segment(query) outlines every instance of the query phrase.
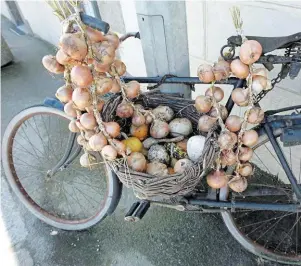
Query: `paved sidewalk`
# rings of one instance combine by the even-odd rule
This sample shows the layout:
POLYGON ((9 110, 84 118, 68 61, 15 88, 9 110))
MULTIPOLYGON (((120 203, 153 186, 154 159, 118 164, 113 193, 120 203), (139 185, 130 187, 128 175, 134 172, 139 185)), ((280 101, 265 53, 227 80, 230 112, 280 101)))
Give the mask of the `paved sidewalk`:
MULTIPOLYGON (((57 235, 49 234, 55 229, 43 223, 30 214, 21 204, 8 187, 6 180, 2 174, 1 204, 2 208, 2 218, 0 222, 0 237, 1 265, 16 265, 29 266, 34 265, 53 266, 58 265, 99 266, 108 266, 112 265, 125 266, 174 266, 178 265, 189 266, 251 266, 258 265, 269 266, 278 264, 263 261, 243 250, 239 244, 229 234, 219 215, 206 215, 182 213, 158 207, 150 210, 141 222, 133 224, 124 222, 123 216, 134 200, 131 191, 125 189, 119 206, 113 215, 105 219, 103 223, 99 224, 88 230, 80 232, 70 232, 59 230, 57 235), (4 263, 4 257, 9 260, 4 263)), ((14 55, 14 63, 2 69, 2 134, 10 119, 19 111, 28 106, 41 103, 46 96, 53 96, 57 87, 63 82, 56 78, 51 77, 41 65, 41 56, 54 52, 54 48, 45 42, 29 36, 19 36, 9 30, 11 24, 6 20, 2 19, 2 33, 14 55)))

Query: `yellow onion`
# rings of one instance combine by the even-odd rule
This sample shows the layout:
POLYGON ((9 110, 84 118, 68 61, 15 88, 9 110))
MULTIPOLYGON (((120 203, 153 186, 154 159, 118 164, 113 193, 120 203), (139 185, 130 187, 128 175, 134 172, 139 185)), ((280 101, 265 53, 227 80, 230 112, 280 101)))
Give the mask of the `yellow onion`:
POLYGON ((85 110, 85 108, 91 105, 91 96, 89 90, 85 88, 75 88, 72 95, 72 100, 76 106, 77 107, 81 110, 85 110))
POLYGON ((132 117, 132 124, 135 126, 140 126, 144 124, 145 124, 146 121, 144 116, 139 112, 136 111, 132 117))
POLYGON ((61 102, 65 103, 71 100, 72 99, 72 95, 73 91, 72 86, 68 85, 64 85, 58 89, 55 95, 61 102))
POLYGON ((236 134, 231 132, 225 131, 223 132, 222 132, 218 138, 218 143, 221 150, 229 150, 233 148, 237 142, 237 138, 236 134))
POLYGON ((113 62, 109 71, 109 74, 112 76, 117 76, 115 75, 121 76, 125 74, 126 70, 126 66, 121 60, 117 59, 116 58, 114 62, 113 62))
POLYGON ((253 92, 257 94, 259 93, 267 87, 267 78, 262 76, 255 76, 252 78, 252 82, 251 87, 253 92))
MULTIPOLYGON (((224 106, 220 104, 218 106, 220 117, 221 115, 222 120, 226 120, 226 119, 228 116, 228 112, 225 106, 224 106)), ((212 107, 208 114, 208 115, 212 117, 217 118, 218 116, 217 108, 216 107, 212 107)))
POLYGON ((147 138, 148 134, 148 129, 149 129, 148 125, 144 124, 142 125, 138 127, 137 127, 133 125, 131 125, 130 130, 130 134, 135 137, 136 137, 140 140, 145 140, 143 139, 147 138))
POLYGON ((218 170, 211 172, 207 177, 207 183, 211 188, 218 189, 223 187, 227 185, 228 181, 228 178, 223 170, 218 170))
POLYGON ((110 64, 106 64, 96 61, 98 60, 93 60, 92 65, 93 63, 94 68, 97 72, 102 73, 108 72, 110 68, 110 64))
POLYGON ((127 97, 127 98, 132 99, 133 99, 139 96, 140 92, 140 84, 136 81, 130 81, 130 82, 126 84, 125 92, 127 97))
POLYGON ((57 52, 56 57, 57 62, 62 65, 66 65, 72 63, 73 61, 73 59, 69 56, 61 49, 60 48, 57 52))
POLYGON ((158 139, 166 137, 169 133, 170 131, 168 123, 164 122, 166 121, 157 120, 158 119, 154 120, 150 128, 150 134, 153 138, 158 139))
POLYGON ((76 122, 77 121, 74 120, 70 121, 70 122, 68 127, 70 131, 75 133, 80 131, 81 130, 77 127, 76 122))
POLYGON ((59 74, 64 72, 65 68, 63 65, 59 64, 54 56, 50 55, 47 55, 43 57, 42 62, 43 66, 50 72, 55 74, 59 74))
POLYGON ((64 33, 60 38, 60 45, 62 49, 67 55, 76 60, 81 61, 85 58, 88 52, 87 44, 86 43, 81 33, 64 33))
POLYGON ((102 155, 105 160, 112 161, 116 159, 117 157, 117 152, 115 148, 114 149, 111 145, 107 145, 104 147, 103 148, 101 152, 102 155))
POLYGON ((78 65, 72 68, 70 76, 73 83, 80 87, 87 87, 91 85, 93 80, 93 77, 90 69, 88 66, 78 65))
POLYGON ((107 145, 107 140, 103 134, 101 133, 97 133, 99 134, 96 134, 90 137, 89 142, 89 144, 93 151, 101 151, 103 147, 107 145))
POLYGON ((240 130, 241 129, 242 121, 240 117, 236 115, 230 115, 226 120, 225 125, 228 130, 232 132, 236 132, 240 130))
POLYGON ((96 91, 99 96, 102 96, 109 92, 112 88, 112 85, 113 83, 111 78, 105 77, 106 78, 101 78, 96 80, 96 91))
POLYGON ((127 149, 129 149, 130 152, 141 152, 143 148, 143 145, 141 141, 136 137, 130 137, 122 141, 125 145, 127 149))
POLYGON ((115 138, 119 136, 120 134, 120 126, 117 122, 113 122, 113 121, 111 122, 107 122, 103 123, 106 131, 112 138, 115 138))
POLYGON ((106 36, 105 34, 105 39, 116 49, 117 49, 120 43, 118 35, 112 32, 109 32, 106 36))
POLYGON ((93 166, 97 161, 95 157, 95 156, 92 155, 88 153, 84 153, 80 158, 80 163, 82 167, 88 167, 86 168, 93 166))
POLYGON ((248 130, 246 131, 245 131, 242 137, 242 141, 244 145, 250 147, 256 144, 257 142, 259 137, 257 132, 254 130, 248 130))
POLYGON ((72 101, 70 101, 64 105, 64 110, 65 112, 68 116, 76 118, 77 116, 77 114, 72 101))
POLYGON ((249 93, 247 89, 237 88, 232 91, 231 97, 234 102, 235 103, 239 106, 247 106, 249 102, 249 93))
POLYGON ((96 121, 96 120, 93 114, 89 113, 85 113, 83 114, 82 114, 80 118, 80 122, 85 129, 89 129, 91 130, 95 128, 97 124, 96 121))
POLYGON ((113 63, 115 56, 115 49, 112 47, 105 44, 107 43, 103 42, 101 43, 96 43, 92 46, 92 50, 94 54, 95 58, 97 62, 103 65, 110 65, 113 63))
POLYGON ((257 124, 262 122, 264 118, 264 111, 259 107, 252 107, 249 112, 248 117, 247 119, 248 123, 253 124, 257 124))
POLYGON ((246 178, 241 176, 234 176, 228 183, 229 187, 235 192, 240 193, 246 190, 248 185, 246 178))
POLYGON ((243 146, 239 148, 239 152, 238 157, 240 161, 244 162, 248 161, 252 158, 253 154, 253 152, 252 148, 248 147, 243 147, 243 146))
POLYGON ((219 87, 213 86, 212 88, 208 88, 205 93, 206 96, 209 96, 214 97, 217 102, 220 102, 224 97, 224 91, 219 87), (212 93, 213 91, 213 95, 212 93))
POLYGON ((215 79, 214 73, 213 71, 213 67, 211 65, 207 64, 203 64, 199 66, 197 70, 197 74, 200 80, 201 81, 205 83, 210 83, 214 81, 215 79))
POLYGON ((134 112, 133 108, 130 103, 129 103, 125 101, 124 101, 118 105, 116 109, 116 115, 121 118, 128 118, 132 116, 134 112))
POLYGON ((209 96, 200 95, 196 97, 195 101, 195 105, 194 105, 197 111, 201 113, 205 113, 209 112, 213 105, 212 98, 209 96))
POLYGON ((86 27, 86 33, 88 38, 91 43, 100 42, 105 40, 105 39, 101 31, 96 30, 90 27, 86 27))
POLYGON ((230 75, 230 63, 222 59, 221 59, 216 63, 214 64, 213 69, 214 76, 216 81, 221 81, 219 80, 227 79, 230 75))
POLYGON ((204 132, 209 132, 212 127, 216 124, 217 118, 211 117, 207 115, 202 115, 199 120, 198 123, 198 127, 199 131, 204 132))
POLYGON ((221 158, 221 163, 223 167, 227 166, 231 166, 235 164, 236 164, 237 159, 235 153, 234 154, 233 150, 223 150, 221 153, 220 160, 221 158))
POLYGON ((245 64, 238 59, 236 59, 232 61, 230 65, 231 71, 236 77, 240 79, 244 79, 248 77, 249 73, 249 66, 245 64))
POLYGON ((239 55, 240 60, 245 64, 249 65, 255 63, 260 57, 262 53, 262 47, 260 43, 258 41, 254 40, 247 40, 241 45, 239 55))
POLYGON ((116 79, 113 79, 112 82, 112 87, 110 91, 112 93, 117 93, 121 91, 121 87, 119 83, 116 79))
POLYGON ((131 169, 138 172, 146 172, 147 162, 143 154, 139 152, 132 152, 127 158, 128 164, 131 169))
POLYGON ((238 170, 238 173, 242 176, 246 176, 244 177, 250 176, 253 172, 253 166, 248 162, 241 164, 238 170))

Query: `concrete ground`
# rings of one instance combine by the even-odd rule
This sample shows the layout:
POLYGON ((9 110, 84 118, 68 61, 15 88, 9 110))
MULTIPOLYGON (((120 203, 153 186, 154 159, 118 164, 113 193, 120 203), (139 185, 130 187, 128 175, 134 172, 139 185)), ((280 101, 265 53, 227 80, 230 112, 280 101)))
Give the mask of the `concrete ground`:
MULTIPOLYGON (((125 189, 120 204, 113 215, 107 218, 101 223, 88 230, 79 232, 69 232, 55 229, 42 222, 29 213, 11 191, 4 176, 2 175, 1 203, 2 211, 2 217, 0 221, 1 265, 20 265, 24 266, 39 265, 47 266, 62 265, 94 266, 98 265, 107 266, 111 265, 130 266, 167 266, 172 265, 197 266, 221 266, 249 266, 260 265, 269 266, 278 264, 264 261, 244 250, 232 237, 224 225, 219 215, 212 215, 188 214, 158 207, 150 210, 141 222, 132 224, 124 222, 123 217, 133 201, 132 191, 125 189), (58 230, 57 236, 49 234, 54 230, 58 230)), ((2 111, 1 130, 2 134, 11 118, 19 111, 31 105, 41 103, 46 96, 53 96, 58 86, 62 81, 52 77, 44 70, 41 64, 42 55, 53 53, 54 48, 41 40, 27 36, 18 36, 9 29, 12 25, 6 20, 2 18, 2 33, 12 50, 14 57, 14 63, 2 69, 2 79, 1 83, 2 91, 2 111)))

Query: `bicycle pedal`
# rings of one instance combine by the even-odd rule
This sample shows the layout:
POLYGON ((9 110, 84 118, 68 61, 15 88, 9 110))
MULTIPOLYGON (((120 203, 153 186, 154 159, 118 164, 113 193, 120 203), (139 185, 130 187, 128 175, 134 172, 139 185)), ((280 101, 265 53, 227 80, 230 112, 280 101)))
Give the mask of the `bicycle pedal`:
POLYGON ((148 210, 150 206, 150 202, 148 201, 143 200, 143 201, 136 202, 132 205, 130 209, 125 216, 125 221, 132 222, 136 222, 141 220, 144 216, 148 210))

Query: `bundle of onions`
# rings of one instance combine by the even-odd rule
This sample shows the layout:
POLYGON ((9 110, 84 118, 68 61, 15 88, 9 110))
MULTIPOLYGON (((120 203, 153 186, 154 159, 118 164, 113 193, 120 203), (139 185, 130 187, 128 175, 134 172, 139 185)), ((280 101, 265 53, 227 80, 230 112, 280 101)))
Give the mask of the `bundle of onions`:
POLYGON ((55 57, 51 55, 47 55, 43 57, 42 62, 43 66, 50 72, 55 74, 59 74, 64 72, 65 68, 63 65, 59 64, 55 57))
POLYGON ((219 87, 213 86, 212 88, 208 88, 205 93, 206 96, 214 97, 217 102, 220 102, 224 97, 224 91, 219 87))
POLYGON ((60 44, 61 48, 64 52, 66 54, 72 58, 76 60, 81 61, 85 58, 88 52, 88 48, 86 43, 81 33, 64 33, 60 38, 60 44))
POLYGON ((213 71, 213 67, 211 65, 207 64, 203 64, 199 66, 197 70, 197 74, 200 80, 201 81, 205 83, 210 83, 214 81, 215 80, 215 76, 213 71))
POLYGON ((93 78, 90 68, 88 66, 80 65, 76 65, 78 66, 74 66, 71 71, 71 79, 74 84, 82 88, 90 86, 92 84, 93 78))

